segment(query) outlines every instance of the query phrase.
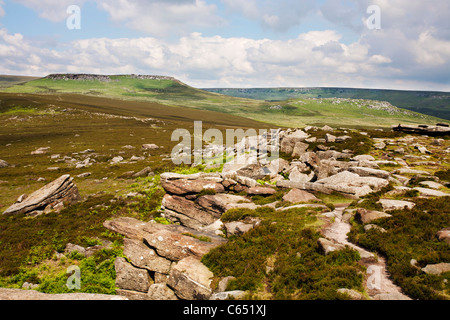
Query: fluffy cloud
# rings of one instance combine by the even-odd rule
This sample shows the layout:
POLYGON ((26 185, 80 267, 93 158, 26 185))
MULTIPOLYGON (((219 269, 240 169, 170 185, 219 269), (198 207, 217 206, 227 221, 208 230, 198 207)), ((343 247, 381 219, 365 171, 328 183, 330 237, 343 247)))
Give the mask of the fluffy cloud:
POLYGON ((54 22, 58 22, 62 21, 67 18, 67 8, 72 5, 77 5, 81 7, 87 0, 15 0, 15 2, 21 3, 21 4, 38 12, 39 16, 43 18, 54 22))
POLYGON ((216 14, 217 9, 216 5, 207 4, 205 0, 155 0, 151 1, 143 0, 96 0, 100 8, 108 12, 112 20, 116 22, 124 23, 130 28, 156 36, 164 36, 172 34, 182 34, 188 32, 193 27, 206 27, 223 25, 226 22, 216 14))
MULTIPOLYGON (((55 72, 81 72, 111 74, 137 73, 171 75, 194 86, 201 87, 210 87, 237 86, 244 87, 267 86, 335 86, 408 88, 412 85, 424 88, 437 85, 437 78, 425 77, 424 81, 416 82, 425 68, 439 69, 450 60, 450 47, 448 43, 426 34, 415 43, 416 47, 412 58, 421 63, 421 67, 404 69, 393 66, 390 55, 372 54, 370 44, 357 41, 350 44, 341 43, 341 35, 332 30, 307 32, 289 40, 258 40, 243 38, 205 37, 198 33, 193 33, 174 42, 167 42, 153 37, 109 39, 103 38, 76 40, 63 44, 56 50, 50 50, 25 38, 20 34, 9 34, 6 29, 0 29, 0 56, 2 60, 0 74, 17 74, 44 75, 55 72), (440 47, 438 52, 427 50, 429 46, 440 47), (395 79, 404 81, 399 84, 395 79)), ((445 85, 438 88, 444 89, 445 85)))

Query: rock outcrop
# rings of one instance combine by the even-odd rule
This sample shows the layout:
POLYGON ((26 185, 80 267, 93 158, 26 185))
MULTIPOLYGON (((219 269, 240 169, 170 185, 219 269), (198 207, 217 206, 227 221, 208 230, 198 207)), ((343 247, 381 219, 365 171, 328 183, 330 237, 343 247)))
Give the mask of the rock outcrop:
POLYGON ((66 206, 64 205, 72 204, 81 199, 77 186, 73 183, 73 179, 68 175, 64 175, 31 194, 22 201, 14 204, 5 210, 3 214, 24 214, 32 216, 52 211, 53 210, 60 210, 66 206))

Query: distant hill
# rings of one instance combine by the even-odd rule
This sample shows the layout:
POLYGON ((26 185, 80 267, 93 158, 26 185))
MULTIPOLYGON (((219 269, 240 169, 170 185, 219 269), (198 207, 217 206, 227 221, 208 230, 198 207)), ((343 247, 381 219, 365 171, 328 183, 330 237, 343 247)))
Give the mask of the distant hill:
POLYGON ((267 88, 265 92, 260 89, 253 89, 259 94, 251 99, 246 97, 235 97, 232 93, 238 91, 245 94, 247 89, 238 89, 225 91, 226 95, 194 88, 172 77, 147 75, 52 74, 46 77, 19 84, 3 89, 4 93, 42 95, 60 102, 67 95, 80 95, 79 101, 86 101, 92 97, 113 99, 117 105, 126 106, 126 102, 135 101, 170 106, 183 107, 182 114, 190 108, 194 109, 221 112, 220 121, 227 117, 237 116, 266 123, 279 127, 303 127, 309 125, 322 126, 326 124, 331 126, 340 127, 344 126, 361 128, 374 127, 387 127, 401 123, 408 124, 435 124, 443 120, 434 117, 398 108, 388 103, 374 99, 366 99, 334 98, 335 93, 322 94, 320 98, 313 98, 317 93, 305 91, 300 95, 298 89, 292 89, 290 93, 267 88), (300 96, 294 99, 294 92, 300 96), (275 102, 265 100, 284 100, 275 102))
POLYGON ((206 91, 238 97, 261 100, 280 101, 288 99, 307 98, 337 98, 366 99, 382 101, 386 101, 395 106, 417 112, 445 119, 450 120, 450 92, 410 91, 391 90, 373 89, 334 88, 251 88, 247 89, 233 88, 212 88, 210 89, 204 89, 206 91))
POLYGON ((16 76, 0 75, 0 88, 5 88, 13 86, 19 84, 34 80, 39 79, 38 77, 20 76, 16 76))

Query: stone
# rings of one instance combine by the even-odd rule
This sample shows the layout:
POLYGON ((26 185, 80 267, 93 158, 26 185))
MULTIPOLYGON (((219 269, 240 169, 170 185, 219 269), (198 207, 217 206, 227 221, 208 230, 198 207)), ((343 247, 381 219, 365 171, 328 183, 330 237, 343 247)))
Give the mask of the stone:
POLYGON ((363 224, 366 224, 378 219, 392 217, 391 215, 384 212, 377 211, 373 210, 369 210, 360 208, 358 208, 356 212, 356 217, 360 219, 363 224))
POLYGON ((154 284, 150 285, 147 295, 147 299, 150 300, 179 300, 178 298, 172 290, 165 284, 159 283, 154 284))
POLYGON ((147 270, 137 268, 128 263, 125 259, 121 257, 117 257, 115 261, 116 279, 116 286, 122 289, 143 292, 147 293, 151 284, 153 283, 147 271, 147 270))
POLYGON ((254 188, 249 188, 248 193, 250 195, 272 195, 276 193, 276 190, 272 188, 268 187, 252 187, 254 188))
POLYGON ((196 180, 179 179, 177 180, 161 180, 161 185, 167 193, 179 195, 194 194, 199 193, 206 189, 211 189, 218 193, 224 192, 225 190, 222 184, 213 181, 200 179, 196 180))
POLYGON ((175 222, 179 222, 183 225, 198 230, 208 225, 212 224, 215 220, 220 219, 221 213, 214 210, 208 210, 208 208, 203 207, 192 201, 186 199, 186 198, 174 195, 167 194, 163 196, 162 204, 162 208, 164 208, 166 216, 175 222))
POLYGON ((323 238, 319 238, 318 241, 318 243, 325 255, 327 255, 332 252, 335 251, 337 251, 345 249, 345 246, 336 242, 323 238))
POLYGON ((245 292, 245 291, 238 290, 234 290, 234 291, 221 292, 212 294, 209 300, 239 300, 243 299, 246 293, 245 292))
POLYGON ((340 152, 333 150, 328 150, 326 151, 320 151, 316 152, 316 153, 320 160, 341 159, 347 159, 351 158, 351 154, 340 152))
POLYGON ((320 165, 321 161, 315 152, 305 152, 300 158, 301 161, 306 164, 313 168, 317 168, 320 165))
POLYGON ((445 228, 437 232, 436 236, 440 241, 444 241, 449 244, 450 244, 450 228, 445 228))
POLYGON ((332 135, 327 133, 325 136, 325 139, 327 143, 332 143, 336 142, 336 136, 332 135))
POLYGON ((172 288, 178 297, 185 300, 208 300, 212 294, 211 283, 214 275, 207 267, 202 264, 198 258, 189 256, 179 261, 172 269, 167 284, 171 288, 172 288))
POLYGON ((168 274, 171 266, 171 261, 160 256, 156 252, 156 251, 150 248, 141 241, 133 239, 124 238, 124 254, 130 261, 134 266, 142 269, 146 269, 150 271, 157 272, 161 274, 168 274))
POLYGON ((293 149, 292 156, 292 157, 297 158, 298 158, 303 154, 305 153, 309 146, 307 143, 300 142, 296 142, 293 149))
POLYGON ((143 144, 142 147, 143 150, 150 150, 159 149, 160 147, 158 145, 154 144, 143 144))
POLYGON ((86 248, 85 248, 81 246, 70 243, 69 242, 66 246, 64 253, 66 255, 68 255, 72 253, 73 252, 77 252, 83 256, 86 256, 86 248))
POLYGON ((450 263, 440 263, 438 264, 429 264, 424 268, 422 268, 422 271, 428 274, 430 274, 439 275, 443 273, 450 272, 450 263))
POLYGON ((0 160, 0 168, 5 168, 10 166, 11 165, 7 162, 3 160, 0 160))
POLYGON ((382 206, 384 211, 385 210, 393 210, 412 209, 415 205, 415 203, 407 201, 399 200, 381 199, 378 201, 382 206))
POLYGON ((216 292, 225 292, 230 282, 231 281, 236 280, 236 278, 232 276, 227 276, 220 280, 216 289, 216 292))
POLYGON ((302 142, 306 139, 310 137, 310 135, 305 132, 301 130, 296 130, 295 132, 287 135, 281 139, 280 148, 281 148, 281 152, 291 155, 293 153, 295 145, 298 142, 302 142))
POLYGON ((397 174, 403 175, 404 174, 408 174, 423 175, 427 175, 427 176, 431 175, 429 172, 421 170, 417 170, 408 168, 401 168, 394 171, 397 174))
POLYGON ((41 300, 60 301, 64 300, 71 301, 103 300, 127 300, 126 297, 119 296, 115 295, 97 294, 85 293, 76 293, 54 294, 49 294, 43 293, 33 290, 12 289, 6 288, 0 288, 0 300, 18 300, 22 301, 33 300, 41 300))
POLYGON ((14 204, 5 210, 3 214, 30 214, 34 211, 42 211, 48 207, 52 208, 61 203, 73 204, 81 199, 78 189, 69 175, 64 175, 29 195, 23 202, 14 204))
POLYGON ((227 234, 228 235, 235 235, 239 236, 249 231, 259 224, 261 220, 259 219, 249 219, 250 223, 248 223, 241 221, 234 221, 227 223, 224 224, 227 234))
POLYGON ((243 207, 247 207, 251 209, 255 209, 258 207, 253 203, 249 201, 249 200, 242 196, 233 195, 229 194, 218 194, 214 195, 206 195, 201 197, 197 199, 197 204, 209 212, 214 212, 219 215, 220 215, 229 210, 235 208, 243 207))
POLYGON ((245 166, 236 171, 236 174, 240 176, 250 178, 256 180, 262 179, 267 175, 260 164, 249 164, 245 166))
POLYGON ((345 141, 348 140, 352 139, 352 137, 351 136, 343 135, 345 136, 340 136, 336 137, 336 138, 335 142, 340 143, 345 141))
POLYGON ((283 196, 283 201, 294 203, 304 202, 315 201, 320 201, 319 199, 312 194, 303 190, 295 189, 293 189, 283 196))
POLYGON ((110 162, 111 165, 114 165, 119 163, 124 160, 124 158, 120 156, 118 156, 113 158, 112 158, 110 162))
POLYGON ((42 147, 32 152, 31 151, 31 155, 40 155, 45 154, 49 151, 50 147, 42 147))
POLYGON ((282 172, 288 168, 289 167, 289 163, 288 161, 281 158, 280 158, 273 160, 265 167, 269 169, 271 178, 272 177, 275 177, 278 173, 282 172))
POLYGON ((365 300, 363 295, 360 293, 352 289, 341 288, 336 291, 339 293, 348 296, 352 300, 365 300))
POLYGON ((368 224, 364 226, 364 229, 366 232, 373 229, 374 230, 378 231, 382 233, 386 233, 387 231, 385 229, 374 224, 368 224))
POLYGON ((138 301, 142 301, 149 300, 148 297, 147 293, 140 292, 131 290, 126 290, 118 288, 115 289, 117 296, 119 296, 123 297, 127 300, 138 301))
POLYGON ((410 300, 408 297, 399 292, 391 292, 389 293, 384 293, 378 294, 373 297, 373 300, 378 300, 378 301, 382 300, 391 301, 397 301, 410 300))
POLYGON ((89 172, 85 172, 87 173, 83 173, 76 176, 78 178, 84 178, 88 177, 93 173, 89 172))
POLYGON ((373 156, 367 155, 359 155, 352 158, 352 160, 356 161, 360 161, 364 160, 369 161, 375 161, 375 158, 373 156))
POLYGON ((420 195, 426 197, 443 197, 450 196, 450 194, 436 190, 425 188, 418 187, 414 187, 413 189, 419 191, 420 195))
POLYGON ((296 166, 290 171, 289 175, 289 179, 290 181, 303 183, 304 182, 309 182, 314 179, 315 173, 313 172, 308 173, 310 174, 303 173, 298 169, 300 168, 296 166))
POLYGON ((352 167, 347 170, 350 172, 355 173, 362 177, 368 177, 372 176, 373 177, 377 177, 383 179, 389 179, 390 175, 390 172, 383 170, 374 169, 365 167, 352 167))
POLYGON ((441 184, 434 181, 423 181, 418 184, 423 185, 429 188, 436 189, 444 188, 444 185, 441 184))
POLYGON ((326 125, 320 129, 323 131, 332 132, 335 130, 333 128, 327 125, 326 125))
POLYGON ((386 146, 387 145, 383 142, 377 142, 379 143, 375 143, 374 146, 375 148, 381 150, 385 148, 386 146))

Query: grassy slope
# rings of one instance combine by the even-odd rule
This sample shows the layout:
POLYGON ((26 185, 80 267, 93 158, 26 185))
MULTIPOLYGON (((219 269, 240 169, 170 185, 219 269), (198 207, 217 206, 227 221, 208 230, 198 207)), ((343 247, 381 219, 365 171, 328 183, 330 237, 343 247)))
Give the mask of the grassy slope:
POLYGON ((323 125, 355 127, 385 127, 400 123, 419 123, 434 124, 438 119, 411 113, 407 115, 398 113, 392 114, 387 112, 368 109, 362 103, 359 107, 352 103, 337 105, 330 99, 319 100, 287 101, 283 102, 284 108, 280 110, 270 108, 275 104, 269 102, 226 96, 193 88, 179 82, 167 80, 142 80, 124 76, 111 76, 111 82, 40 79, 5 89, 4 92, 15 93, 30 93, 58 95, 58 99, 64 99, 65 94, 83 94, 88 99, 95 97, 106 97, 124 101, 156 102, 171 106, 179 106, 212 111, 235 115, 280 126, 302 127, 308 125, 323 125))
POLYGON ((4 75, 0 75, 0 88, 5 88, 15 86, 15 85, 39 79, 38 77, 18 76, 12 76, 4 75))
POLYGON ((280 100, 304 98, 335 98, 367 99, 374 100, 387 101, 396 106, 410 110, 434 116, 445 119, 450 119, 450 93, 442 92, 405 91, 393 90, 364 89, 342 88, 263 88, 241 89, 225 88, 227 89, 205 89, 209 91, 237 97, 262 100, 280 100))

